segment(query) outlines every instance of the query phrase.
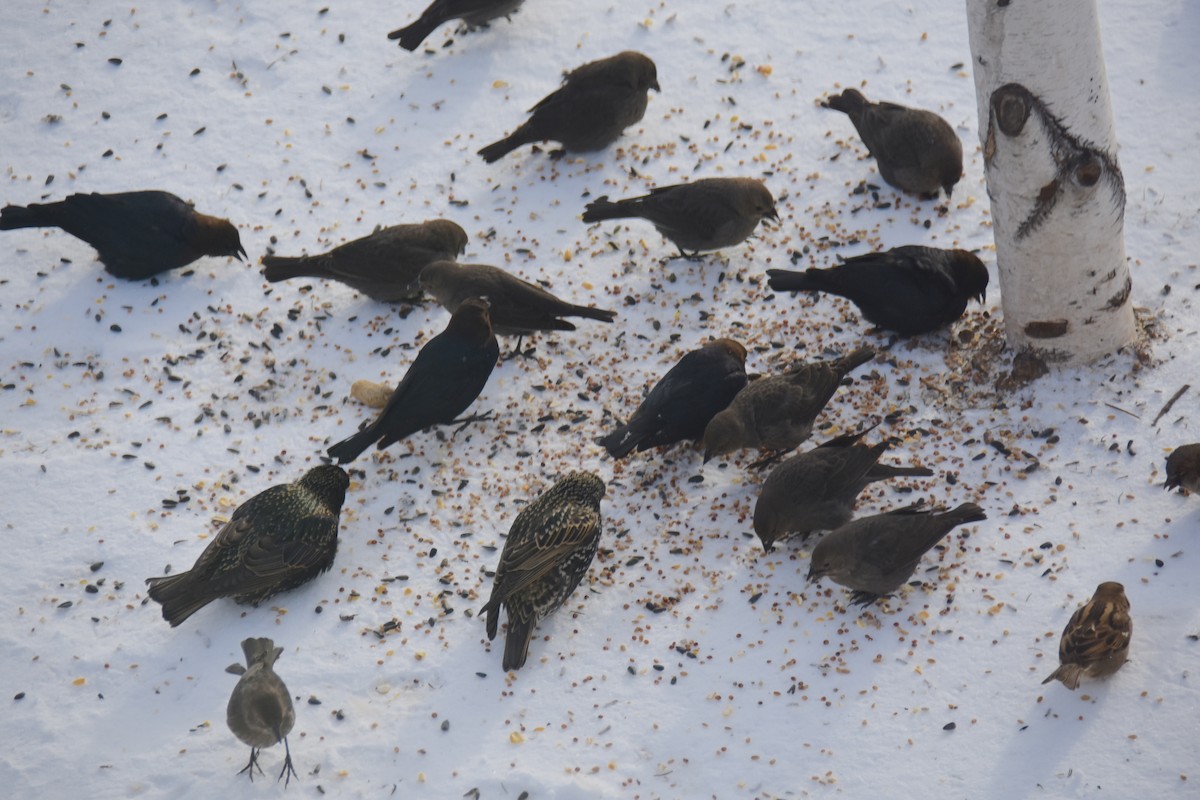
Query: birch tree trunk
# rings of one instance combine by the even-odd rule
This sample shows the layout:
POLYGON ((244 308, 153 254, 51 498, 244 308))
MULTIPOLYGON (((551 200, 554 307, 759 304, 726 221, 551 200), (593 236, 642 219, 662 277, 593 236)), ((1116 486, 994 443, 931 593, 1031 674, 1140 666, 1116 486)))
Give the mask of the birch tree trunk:
POLYGON ((1131 299, 1131 282, 1125 256, 1123 230, 1125 189, 1116 154, 1117 149, 1095 0, 966 0, 970 40, 988 192, 991 206, 1007 339, 1018 353, 1032 352, 1047 361, 1093 360, 1134 341, 1137 334, 1131 299))

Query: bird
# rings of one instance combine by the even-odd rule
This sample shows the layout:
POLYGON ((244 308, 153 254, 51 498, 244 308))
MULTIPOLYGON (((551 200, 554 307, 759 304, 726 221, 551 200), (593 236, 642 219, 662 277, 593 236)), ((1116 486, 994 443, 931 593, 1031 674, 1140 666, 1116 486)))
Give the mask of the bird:
POLYGON ((470 30, 483 25, 494 19, 511 14, 522 5, 523 0, 434 0, 422 13, 417 20, 405 27, 389 32, 387 36, 388 40, 398 40, 399 46, 408 51, 415 51, 434 30, 450 20, 461 19, 470 30))
POLYGON ((491 596, 479 613, 486 616, 486 629, 489 642, 497 635, 500 607, 505 607, 508 625, 502 667, 506 671, 519 669, 525 664, 533 630, 541 620, 560 608, 584 577, 594 557, 602 531, 601 502, 606 490, 605 483, 596 474, 579 471, 570 473, 522 510, 511 525, 496 571, 491 596))
POLYGON ((484 388, 498 360, 499 348, 490 323, 487 302, 477 298, 464 300, 452 316, 444 331, 428 341, 421 349, 377 418, 359 432, 328 448, 327 454, 341 463, 353 461, 374 443, 381 450, 419 431, 437 425, 473 422, 488 419, 487 414, 457 419, 477 398, 484 388))
POLYGON ((940 188, 944 189, 948 199, 963 172, 963 154, 961 142, 950 125, 941 117, 933 112, 888 102, 869 102, 860 91, 851 88, 829 98, 825 103, 826 107, 845 113, 850 119, 870 153, 876 160, 881 177, 890 185, 905 192, 925 196, 937 195, 940 188))
POLYGON ((581 219, 587 224, 612 219, 641 218, 651 222, 660 233, 679 248, 679 257, 696 258, 700 251, 718 250, 740 244, 750 237, 763 219, 779 220, 773 196, 761 180, 749 178, 707 178, 687 183, 659 187, 645 195, 614 201, 602 196, 587 205, 581 219))
POLYGON ((900 476, 927 477, 934 473, 925 467, 902 467, 879 464, 878 460, 889 447, 889 440, 870 446, 859 441, 871 428, 859 432, 836 437, 811 450, 789 458, 772 471, 762 486, 753 514, 753 527, 766 552, 771 552, 777 542, 794 536, 804 538, 816 531, 837 529, 851 520, 857 496, 869 483, 900 476))
POLYGON ((149 597, 162 605, 162 616, 174 628, 213 600, 232 596, 237 603, 256 605, 280 592, 301 586, 332 567, 337 550, 339 517, 350 479, 343 469, 333 465, 321 465, 311 469, 295 482, 272 486, 241 504, 197 559, 192 569, 178 574, 147 579, 149 597))
POLYGON ((414 224, 403 224, 382 228, 367 236, 348 242, 320 255, 293 257, 269 255, 263 257, 264 277, 271 283, 297 278, 320 278, 341 282, 377 301, 390 302, 412 299, 421 292, 418 281, 421 270, 431 262, 456 259, 465 249, 468 239, 466 232, 456 223, 442 218, 414 224))
POLYGON ((625 129, 641 120, 647 108, 649 89, 660 91, 655 63, 644 54, 634 51, 625 51, 616 55, 586 63, 565 74, 561 87, 530 108, 531 117, 506 137, 477 151, 487 163, 492 163, 523 145, 548 140, 559 141, 567 152, 590 152, 604 149, 618 138, 625 129))
POLYGON ((813 549, 808 576, 809 583, 827 577, 852 591, 851 603, 866 605, 895 591, 912 576, 921 557, 958 525, 987 519, 984 511, 975 503, 964 503, 953 509, 938 513, 917 504, 854 520, 828 533, 813 549))
POLYGON ((248 772, 252 782, 255 768, 262 774, 258 761, 259 751, 283 741, 285 748, 285 762, 277 780, 285 778, 285 787, 289 785, 291 777, 298 776, 293 766, 286 737, 295 724, 294 706, 286 686, 272 668, 283 651, 269 638, 251 638, 242 640, 241 646, 246 660, 246 667, 236 663, 225 669, 228 673, 241 675, 227 704, 227 725, 239 740, 251 747, 250 761, 238 774, 248 772))
POLYGON ((804 363, 789 369, 781 375, 760 378, 749 382, 734 398, 727 408, 716 414, 707 425, 703 437, 705 461, 741 449, 754 447, 784 452, 794 449, 810 437, 815 420, 829 402, 846 375, 875 356, 876 352, 872 347, 861 347, 836 360, 804 363))
POLYGON ((712 417, 727 406, 748 381, 745 371, 746 350, 740 343, 728 338, 720 338, 684 355, 654 386, 628 421, 598 441, 613 458, 623 458, 636 449, 640 452, 654 447, 700 438, 712 417))
POLYGON ((1059 647, 1059 665, 1042 683, 1058 680, 1071 691, 1077 688, 1081 677, 1099 678, 1114 674, 1127 661, 1132 629, 1129 601, 1121 583, 1108 581, 1100 584, 1091 598, 1074 612, 1063 631, 1059 647))
POLYGON ((1200 493, 1200 442, 1181 446, 1175 449, 1168 457, 1166 463, 1166 471, 1167 477, 1163 487, 1168 490, 1181 487, 1191 493, 1200 493))
POLYGON ((121 279, 142 280, 187 265, 204 256, 243 258, 246 254, 236 228, 229 220, 203 214, 170 192, 152 190, 107 194, 73 194, 58 202, 25 206, 9 205, 0 210, 0 231, 34 227, 58 227, 92 246, 107 272, 121 279))
POLYGON ((864 318, 875 326, 908 337, 930 332, 949 325, 962 316, 970 299, 984 303, 989 279, 987 268, 974 253, 959 249, 947 250, 916 245, 907 245, 852 257, 835 266, 823 269, 811 268, 802 272, 778 269, 767 270, 770 288, 775 291, 820 291, 842 296, 855 304, 864 318))

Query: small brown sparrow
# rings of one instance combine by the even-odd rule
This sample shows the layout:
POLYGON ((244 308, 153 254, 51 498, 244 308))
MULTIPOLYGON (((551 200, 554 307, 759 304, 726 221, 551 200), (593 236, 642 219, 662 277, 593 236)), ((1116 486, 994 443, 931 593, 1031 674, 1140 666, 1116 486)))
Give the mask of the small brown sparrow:
POLYGON ((1075 612, 1064 629, 1059 648, 1060 666, 1044 680, 1043 684, 1058 679, 1070 690, 1077 689, 1081 675, 1097 678, 1114 674, 1127 660, 1132 628, 1129 602, 1121 583, 1105 582, 1099 585, 1091 599, 1075 612))

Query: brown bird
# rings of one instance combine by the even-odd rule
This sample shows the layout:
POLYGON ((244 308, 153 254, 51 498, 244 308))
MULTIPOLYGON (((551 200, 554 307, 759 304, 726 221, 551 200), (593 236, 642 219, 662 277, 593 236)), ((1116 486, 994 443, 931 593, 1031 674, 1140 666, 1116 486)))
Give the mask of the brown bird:
POLYGON ((249 762, 238 774, 248 772, 252 782, 255 768, 262 774, 258 761, 259 751, 283 741, 285 748, 285 762, 277 780, 286 777, 285 788, 290 782, 290 778, 297 775, 293 766, 286 737, 295 724, 294 706, 286 686, 272 668, 284 649, 275 646, 273 640, 265 638, 246 638, 241 645, 246 661, 246 667, 236 663, 226 668, 227 672, 241 676, 231 695, 227 708, 227 725, 240 741, 252 747, 249 762))
POLYGON ((647 108, 649 89, 660 91, 655 63, 644 54, 634 51, 625 51, 614 56, 586 63, 566 74, 562 86, 530 109, 531 117, 508 136, 478 151, 487 163, 492 163, 522 145, 548 140, 559 141, 567 152, 586 152, 604 149, 618 138, 625 129, 641 120, 647 108))
POLYGON ((613 458, 623 458, 634 450, 643 451, 654 447, 702 437, 706 426, 714 415, 726 407, 747 382, 745 370, 746 350, 739 342, 726 338, 720 338, 686 354, 658 381, 633 414, 629 421, 598 441, 613 458))
POLYGON ((451 261, 439 261, 427 266, 420 274, 420 287, 452 314, 467 298, 478 297, 487 300, 493 330, 499 335, 520 336, 538 331, 573 331, 576 325, 561 318, 573 316, 611 323, 616 316, 616 312, 568 303, 535 284, 523 280, 497 267, 483 264, 461 264, 451 261))
POLYGON ((497 635, 500 606, 506 609, 508 624, 502 667, 506 671, 519 669, 525 664, 532 633, 539 621, 559 609, 584 577, 594 557, 602 530, 600 504, 606 490, 604 482, 596 475, 585 472, 572 472, 520 512, 511 526, 495 574, 492 594, 479 614, 486 615, 486 628, 489 641, 497 635))
POLYGON ((417 20, 406 27, 391 31, 388 35, 389 40, 398 40, 400 47, 412 52, 437 28, 450 20, 461 19, 469 29, 474 29, 502 16, 506 16, 518 9, 524 0, 434 0, 424 11, 417 20))
POLYGON ((175 195, 164 191, 135 191, 115 194, 74 194, 59 202, 21 206, 9 205, 0 210, 0 230, 36 227, 58 227, 91 245, 109 273, 122 279, 141 280, 189 264, 204 256, 230 256, 240 260, 246 255, 237 230, 228 220, 202 214, 175 195))
POLYGON ((869 428, 857 433, 839 436, 814 449, 788 459, 771 472, 761 489, 754 511, 753 521, 754 529, 766 552, 771 552, 777 542, 795 536, 804 538, 818 530, 834 530, 851 521, 857 496, 869 483, 900 476, 930 477, 934 472, 924 467, 899 467, 876 463, 891 444, 888 440, 872 446, 859 443, 869 428))
POLYGON ((862 347, 837 360, 804 363, 790 369, 782 375, 766 377, 749 382, 734 398, 728 407, 714 416, 704 431, 704 460, 745 448, 754 447, 777 451, 788 451, 798 446, 810 437, 815 420, 828 403, 847 374, 876 355, 872 347, 862 347))
POLYGON ((863 318, 877 327, 893 331, 903 336, 914 336, 949 326, 963 315, 969 300, 985 301, 989 277, 986 266, 976 255, 964 250, 948 250, 912 245, 852 257, 837 265, 826 269, 811 268, 802 272, 777 269, 767 270, 770 288, 775 291, 817 291, 842 296, 855 304, 863 318))
POLYGON ((435 261, 456 259, 465 249, 468 239, 466 232, 454 222, 442 218, 415 224, 404 224, 383 228, 367 236, 343 244, 324 254, 298 257, 264 256, 262 260, 266 280, 273 283, 294 278, 320 278, 341 282, 378 301, 392 302, 414 298, 420 291, 418 280, 422 268, 435 261))
POLYGON ((953 129, 943 118, 932 112, 887 102, 870 102, 856 89, 846 89, 841 94, 830 97, 825 105, 848 115, 870 153, 876 160, 881 177, 890 185, 902 191, 922 195, 935 195, 943 188, 949 198, 963 171, 962 145, 953 129))
POLYGON ((1104 582, 1098 586, 1093 596, 1072 615, 1063 632, 1059 648, 1060 666, 1041 683, 1060 680, 1068 689, 1075 690, 1082 676, 1101 678, 1115 673, 1127 660, 1132 628, 1130 605, 1122 584, 1115 582, 1104 582))
POLYGON ((490 324, 487 302, 478 298, 471 298, 463 301, 453 314, 444 331, 428 341, 421 349, 377 418, 362 430, 328 448, 327 454, 342 463, 354 460, 374 443, 381 450, 422 430, 437 425, 463 423, 487 419, 487 414, 457 419, 478 397, 483 390, 498 360, 499 346, 490 324))
POLYGON ((332 567, 336 553, 339 516, 349 482, 346 472, 335 465, 322 465, 311 469, 295 483, 275 485, 244 502, 202 552, 192 569, 175 575, 147 579, 149 597, 162 605, 162 616, 173 628, 215 599, 232 596, 236 602, 256 605, 282 591, 298 587, 332 567))
POLYGON ((824 577, 852 590, 851 603, 866 605, 897 590, 912 576, 921 557, 958 525, 986 519, 985 512, 975 503, 965 503, 953 509, 939 513, 914 505, 852 521, 828 533, 813 549, 808 576, 809 583, 824 577))
POLYGON ((1168 490, 1181 487, 1191 493, 1200 493, 1200 443, 1182 445, 1175 449, 1168 457, 1166 463, 1166 480, 1163 487, 1168 490))
POLYGON ((699 251, 717 250, 738 245, 750 237, 764 217, 778 221, 778 215, 772 194, 761 181, 749 178, 707 178, 688 183, 656 188, 646 195, 614 201, 603 196, 588 204, 582 216, 585 223, 624 218, 642 218, 652 223, 660 233, 679 248, 681 257, 695 257, 699 251))

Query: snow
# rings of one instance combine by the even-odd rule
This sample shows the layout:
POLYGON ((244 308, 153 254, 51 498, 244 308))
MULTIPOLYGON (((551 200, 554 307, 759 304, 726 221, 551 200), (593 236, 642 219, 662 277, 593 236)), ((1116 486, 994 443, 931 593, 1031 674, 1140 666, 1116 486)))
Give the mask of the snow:
POLYGON ((995 273, 962 2, 868 2, 816 8, 792 1, 602 3, 532 0, 512 19, 464 36, 445 26, 412 55, 385 39, 423 4, 167 1, 138 7, 97 3, 8 3, 0 36, 0 202, 23 204, 77 192, 164 188, 236 223, 250 254, 315 252, 389 224, 448 216, 472 236, 464 261, 500 264, 573 300, 618 310, 618 322, 535 339, 538 361, 505 361, 474 407, 498 418, 460 433, 426 433, 355 463, 333 571, 254 610, 220 600, 172 630, 146 598, 143 579, 190 566, 223 515, 272 484, 293 480, 373 412, 346 397, 354 379, 397 381, 421 343, 445 327, 441 308, 382 305, 322 280, 265 285, 258 267, 212 258, 148 283, 111 280, 85 244, 59 231, 5 231, 0 328, 0 460, 7 569, 0 587, 0 694, 7 693, 0 782, 14 798, 259 796, 276 792, 282 748, 263 752, 267 781, 237 775, 249 755, 223 724, 243 637, 268 635, 285 649, 276 668, 296 699, 294 796, 515 797, 1195 797, 1197 694, 1194 690, 1197 499, 1161 491, 1165 453, 1192 440, 1198 386, 1155 422, 1166 400, 1196 377, 1197 132, 1200 128, 1190 57, 1200 24, 1192 3, 1102 4, 1103 37, 1128 193, 1126 232, 1136 303, 1153 332, 1143 347, 1003 393, 991 388, 1011 360, 1001 349, 997 290, 952 332, 895 344, 833 399, 815 441, 888 417, 876 435, 900 436, 888 459, 932 467, 935 478, 869 488, 859 514, 915 501, 981 503, 990 520, 956 530, 917 573, 926 583, 860 614, 836 585, 805 586, 808 548, 792 543, 764 556, 748 523, 761 476, 743 470, 756 453, 706 464, 686 446, 613 463, 592 440, 634 409, 644 387, 709 336, 730 335, 748 345, 752 372, 890 340, 869 333, 852 308, 832 298, 767 297, 766 268, 819 265, 872 248, 912 243, 979 248, 995 273), (566 608, 540 626, 526 668, 506 677, 477 617, 512 517, 557 477, 580 467, 608 481, 602 554, 566 608), (656 59, 661 87, 644 120, 606 152, 554 162, 526 148, 489 167, 474 152, 513 128, 567 68, 632 47, 656 59), (587 227, 577 219, 587 198, 718 174, 766 177, 784 217, 746 245, 697 262, 661 261, 675 250, 642 222, 587 227), (938 109, 963 137, 968 165, 948 211, 883 190, 854 193, 878 175, 845 117, 817 106, 826 92, 863 81, 868 96, 938 109), (1105 579, 1125 583, 1135 623, 1130 663, 1107 682, 1043 686, 1068 616, 1105 579))

